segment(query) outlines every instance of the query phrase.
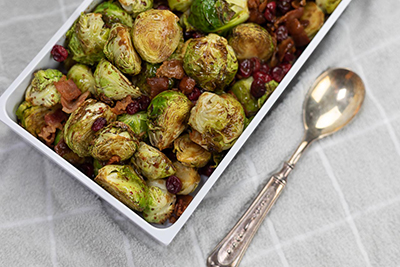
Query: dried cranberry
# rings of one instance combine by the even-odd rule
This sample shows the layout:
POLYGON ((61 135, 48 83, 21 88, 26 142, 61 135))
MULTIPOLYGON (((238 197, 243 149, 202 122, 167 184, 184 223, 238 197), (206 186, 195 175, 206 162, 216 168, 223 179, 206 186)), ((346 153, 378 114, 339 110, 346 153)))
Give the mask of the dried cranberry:
POLYGON ((285 63, 290 63, 294 61, 295 59, 295 58, 294 54, 293 54, 289 52, 287 52, 284 57, 283 60, 285 63))
POLYGON ((199 98, 202 93, 200 89, 199 88, 195 87, 191 93, 187 95, 188 99, 192 101, 196 101, 199 98))
POLYGON ((147 110, 148 107, 150 103, 150 98, 147 96, 144 95, 140 97, 136 100, 139 102, 139 106, 140 110, 147 110))
POLYGON ((191 38, 192 38, 192 36, 193 32, 189 31, 184 31, 183 35, 185 40, 187 40, 191 38))
POLYGON ((269 9, 266 9, 264 13, 264 15, 265 19, 269 22, 274 22, 275 18, 275 17, 269 9))
POLYGON ((272 78, 268 73, 265 78, 264 82, 267 83, 273 80, 272 79, 272 78))
POLYGON ((280 0, 277 5, 278 10, 283 14, 286 14, 291 8, 291 0, 280 0))
POLYGON ((266 9, 270 11, 272 14, 273 15, 277 14, 276 13, 276 2, 272 1, 273 2, 269 2, 266 6, 266 9))
POLYGON ((192 38, 198 38, 206 36, 202 33, 198 32, 194 32, 192 35, 192 38))
POLYGON ((281 82, 285 74, 283 69, 279 66, 277 66, 273 68, 271 72, 272 77, 275 81, 279 83, 280 82, 281 82))
POLYGON ((280 42, 288 38, 288 32, 287 28, 283 25, 280 25, 277 29, 275 33, 276 35, 277 41, 281 41, 280 42))
POLYGON ((239 68, 239 72, 238 74, 244 78, 247 78, 251 76, 253 70, 252 69, 252 65, 250 60, 248 59, 244 59, 240 64, 239 68))
POLYGON ((215 168, 214 166, 208 165, 204 167, 199 170, 200 173, 208 177, 211 176, 212 173, 214 172, 215 168))
POLYGON ((268 64, 264 63, 265 64, 262 64, 259 71, 263 73, 268 74, 270 72, 270 68, 269 68, 268 64))
POLYGON ((253 76, 254 80, 261 80, 265 82, 267 74, 259 71, 260 72, 257 72, 253 73, 253 76))
POLYGON ((292 66, 291 64, 281 64, 280 66, 282 69, 284 73, 284 74, 288 73, 292 66))
POLYGON ((95 132, 96 132, 103 128, 107 123, 107 122, 106 118, 102 117, 100 117, 96 119, 93 123, 91 129, 95 132))
POLYGON ((63 46, 59 45, 54 45, 54 46, 51 51, 51 55, 54 57, 52 58, 58 62, 62 62, 67 59, 68 55, 68 52, 63 46))
POLYGON ((259 98, 265 94, 266 90, 265 81, 260 79, 256 79, 252 82, 250 92, 255 98, 259 98))
POLYGON ((80 171, 90 178, 94 178, 94 168, 92 164, 88 163, 84 163, 82 164, 77 168, 80 170, 80 171))
POLYGON ((256 72, 258 72, 260 70, 261 64, 260 60, 256 57, 251 58, 250 60, 252 64, 253 73, 256 72))
POLYGON ((170 10, 169 6, 165 5, 160 5, 155 9, 162 10, 170 10))
POLYGON ((166 181, 166 187, 169 192, 173 194, 177 194, 182 188, 182 183, 180 179, 176 176, 173 175, 173 176, 168 177, 166 181))
POLYGON ((135 101, 137 100, 134 101, 127 105, 126 110, 126 112, 130 115, 132 115, 140 111, 141 109, 140 110, 140 105, 139 101, 135 101))

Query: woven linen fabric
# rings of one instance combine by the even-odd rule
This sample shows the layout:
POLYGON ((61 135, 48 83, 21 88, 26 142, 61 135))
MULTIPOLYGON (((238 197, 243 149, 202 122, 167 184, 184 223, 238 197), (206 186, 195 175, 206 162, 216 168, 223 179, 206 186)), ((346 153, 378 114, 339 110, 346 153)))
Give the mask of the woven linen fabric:
MULTIPOLYGON (((50 160, 0 122, 0 266, 133 266, 137 267, 156 266, 205 266, 207 255, 237 221, 270 175, 288 158, 302 138, 303 130, 301 115, 303 99, 314 79, 323 71, 330 67, 344 67, 352 69, 363 78, 366 88, 366 98, 360 113, 352 123, 336 134, 313 144, 291 174, 282 195, 260 228, 242 261, 241 266, 297 267, 346 266, 356 267, 360 266, 400 266, 400 95, 398 82, 400 61, 399 45, 400 37, 400 1, 353 0, 268 114, 263 120, 169 246, 165 246, 155 241, 50 160)), ((5 90, 54 34, 81 2, 77 0, 17 0, 0 2, 0 94, 5 90)))

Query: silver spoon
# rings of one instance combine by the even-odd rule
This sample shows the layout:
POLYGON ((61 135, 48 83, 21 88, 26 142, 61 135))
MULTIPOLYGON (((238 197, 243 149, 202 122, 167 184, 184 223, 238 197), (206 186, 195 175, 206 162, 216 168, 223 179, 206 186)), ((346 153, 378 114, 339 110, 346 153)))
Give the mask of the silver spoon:
POLYGON ((292 156, 278 173, 273 174, 269 181, 264 187, 245 213, 223 240, 216 246, 207 259, 207 266, 212 267, 227 267, 238 266, 256 232, 269 211, 281 193, 286 184, 287 178, 290 173, 307 147, 314 141, 327 136, 339 130, 349 123, 358 112, 363 102, 365 94, 365 87, 360 77, 355 73, 347 69, 331 69, 321 74, 314 83, 307 94, 303 106, 303 120, 305 133, 302 141, 292 156))

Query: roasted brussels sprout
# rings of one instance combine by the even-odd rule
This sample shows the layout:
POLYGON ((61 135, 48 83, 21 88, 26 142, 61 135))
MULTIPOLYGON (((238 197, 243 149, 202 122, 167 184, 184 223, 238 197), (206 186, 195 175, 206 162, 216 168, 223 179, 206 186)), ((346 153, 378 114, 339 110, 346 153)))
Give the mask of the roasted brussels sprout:
POLYGON ((168 0, 168 4, 172 11, 173 10, 180 11, 180 12, 184 12, 189 9, 193 1, 194 0, 168 0))
POLYGON ((148 108, 147 116, 148 114, 149 137, 151 144, 161 150, 168 148, 177 137, 185 130, 187 121, 192 105, 191 101, 181 92, 173 91, 164 91, 153 98, 148 108))
POLYGON ((129 28, 126 27, 119 23, 115 23, 111 29, 108 41, 105 45, 104 49, 104 53, 109 61, 113 64, 120 70, 124 73, 131 75, 135 75, 141 72, 141 60, 140 58, 134 49, 131 37, 129 28))
POLYGON ((167 177, 175 174, 175 169, 171 161, 161 152, 155 148, 141 141, 138 149, 134 156, 131 160, 133 164, 137 167, 146 178, 154 180, 155 179, 159 179, 167 177))
POLYGON ((175 14, 168 10, 149 10, 138 15, 135 21, 132 33, 133 41, 135 47, 142 59, 150 63, 160 63, 168 59, 178 47, 183 37, 182 29, 178 23, 179 19, 175 14))
POLYGON ((34 106, 30 103, 26 101, 21 103, 16 112, 16 115, 20 122, 22 127, 26 129, 29 132, 36 137, 38 137, 38 135, 46 124, 44 117, 45 115, 53 112, 60 108, 59 106, 54 106, 49 108, 44 106, 34 106))
POLYGON ((153 6, 153 0, 118 0, 123 8, 134 17, 135 17, 139 14, 152 8, 153 6))
POLYGON ((183 59, 183 66, 186 73, 197 82, 198 85, 208 91, 220 92, 231 83, 235 76, 238 69, 238 62, 236 58, 235 53, 232 48, 228 43, 226 39, 215 34, 208 34, 210 35, 200 38, 192 39, 188 40, 183 59))
POLYGON ((308 1, 305 6, 304 8, 304 12, 301 18, 299 19, 302 21, 308 21, 308 23, 304 30, 309 38, 311 40, 316 34, 323 25, 324 24, 325 16, 324 12, 313 2, 308 1))
POLYGON ((194 0, 191 6, 190 10, 191 12, 188 19, 189 23, 199 30, 208 33, 215 32, 219 33, 223 33, 227 31, 237 25, 246 21, 249 17, 249 11, 247 5, 247 0, 194 0))
POLYGON ((132 27, 133 25, 133 19, 119 4, 119 3, 111 1, 107 1, 109 2, 104 2, 98 5, 93 12, 94 13, 98 13, 102 14, 102 18, 105 23, 109 26, 113 25, 115 23, 120 23, 127 26, 128 27, 132 27))
POLYGON ((270 59, 273 54, 275 50, 276 45, 276 41, 269 33, 266 29, 257 24, 253 23, 245 23, 239 25, 232 29, 232 31, 228 39, 228 43, 232 47, 236 54, 237 59, 240 60, 256 57, 264 61, 270 59))
POLYGON ((133 98, 137 98, 142 95, 139 88, 132 86, 132 83, 114 66, 108 61, 103 58, 96 68, 94 75, 96 87, 96 93, 100 98, 106 102, 112 102, 112 100, 119 100, 123 99, 129 95, 133 98))
POLYGON ((190 167, 199 168, 204 167, 208 163, 211 158, 212 154, 206 150, 202 147, 190 140, 189 135, 185 134, 177 138, 174 142, 174 151, 176 152, 176 156, 179 162, 186 166, 190 167))
POLYGON ((148 180, 147 184, 149 188, 148 205, 143 212, 143 216, 146 221, 153 223, 163 224, 167 220, 168 220, 174 210, 176 201, 176 195, 169 193, 166 188, 166 184, 165 180, 148 180))
POLYGON ((131 166, 127 165, 106 165, 98 171, 98 175, 96 176, 94 180, 116 198, 126 205, 130 208, 137 211, 143 211, 148 205, 148 197, 149 191, 148 187, 144 181, 137 175, 131 166))
POLYGON ((40 70, 34 73, 34 77, 31 83, 27 89, 25 96, 25 100, 33 105, 37 106, 41 105, 46 107, 50 107, 55 105, 59 103, 61 96, 55 87, 54 83, 59 81, 63 75, 60 71, 53 69, 49 69, 45 70, 40 70))
POLYGON ((276 88, 279 84, 275 81, 271 81, 265 84, 266 88, 266 91, 264 95, 257 99, 251 94, 251 85, 253 81, 253 76, 248 78, 239 80, 232 86, 230 90, 236 97, 243 107, 245 112, 248 117, 255 115, 256 113, 262 106, 270 95, 276 88))
POLYGON ((195 106, 191 111, 189 120, 189 124, 192 128, 190 135, 191 140, 211 152, 220 152, 230 148, 243 131, 244 127, 245 114, 241 105, 231 94, 226 94, 218 95, 213 93, 205 92, 199 98, 195 106))
POLYGON ((341 1, 342 0, 315 0, 316 3, 325 13, 330 14, 334 11, 341 1))
POLYGON ((104 56, 103 49, 108 37, 110 29, 106 28, 101 14, 90 13, 86 14, 82 13, 78 19, 66 34, 68 44, 68 48, 72 56, 72 59, 77 62, 88 65, 93 65, 101 60, 104 56))
POLYGON ((146 111, 142 111, 132 115, 128 114, 127 113, 122 115, 118 116, 117 120, 123 122, 128 125, 135 134, 139 140, 147 140, 148 138, 148 132, 147 117, 147 113, 146 111))
POLYGON ((188 167, 177 161, 173 163, 176 169, 176 171, 175 175, 179 178, 182 183, 182 189, 176 194, 181 195, 187 195, 193 192, 197 187, 201 179, 200 175, 199 174, 195 168, 188 167))
POLYGON ((64 139, 69 148, 81 157, 85 157, 90 156, 89 145, 93 138, 96 133, 91 129, 93 124, 98 118, 102 117, 106 119, 108 123, 112 122, 116 119, 116 115, 112 112, 110 107, 102 102, 98 102, 93 99, 88 99, 79 106, 70 116, 64 127, 64 139))
POLYGON ((102 129, 100 131, 96 132, 94 140, 92 141, 89 149, 91 154, 93 158, 103 161, 106 161, 110 159, 114 156, 119 157, 120 161, 126 160, 132 157, 132 156, 138 148, 139 142, 136 138, 134 133, 129 126, 122 122, 116 121, 118 122, 113 122, 102 129))
POLYGON ((82 92, 83 93, 87 91, 88 91, 93 95, 97 94, 96 93, 95 88, 95 82, 93 74, 91 70, 88 66, 81 64, 74 64, 68 72, 67 77, 68 79, 72 79, 77 86, 82 92))

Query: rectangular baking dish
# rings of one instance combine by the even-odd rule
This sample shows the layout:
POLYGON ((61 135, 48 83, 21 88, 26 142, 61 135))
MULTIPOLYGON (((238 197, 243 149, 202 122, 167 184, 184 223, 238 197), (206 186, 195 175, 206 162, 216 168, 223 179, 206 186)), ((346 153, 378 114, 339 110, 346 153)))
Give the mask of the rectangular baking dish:
POLYGON ((209 178, 203 177, 197 189, 194 193, 194 198, 183 214, 174 224, 164 225, 154 225, 147 222, 139 215, 127 207, 92 180, 85 175, 28 132, 18 125, 15 113, 19 105, 24 99, 25 91, 31 81, 33 73, 37 70, 47 68, 56 68, 60 65, 51 58, 50 51, 55 44, 63 44, 65 40, 65 34, 82 12, 90 11, 103 0, 84 0, 71 16, 22 72, 4 93, 0 99, 0 119, 14 131, 24 139, 68 172, 75 178, 96 194, 106 201, 145 231, 148 234, 163 244, 168 245, 178 233, 213 185, 218 179, 251 134, 270 109, 305 62, 329 30, 352 0, 343 0, 329 17, 323 26, 298 59, 276 89, 256 115, 252 121, 209 178))

